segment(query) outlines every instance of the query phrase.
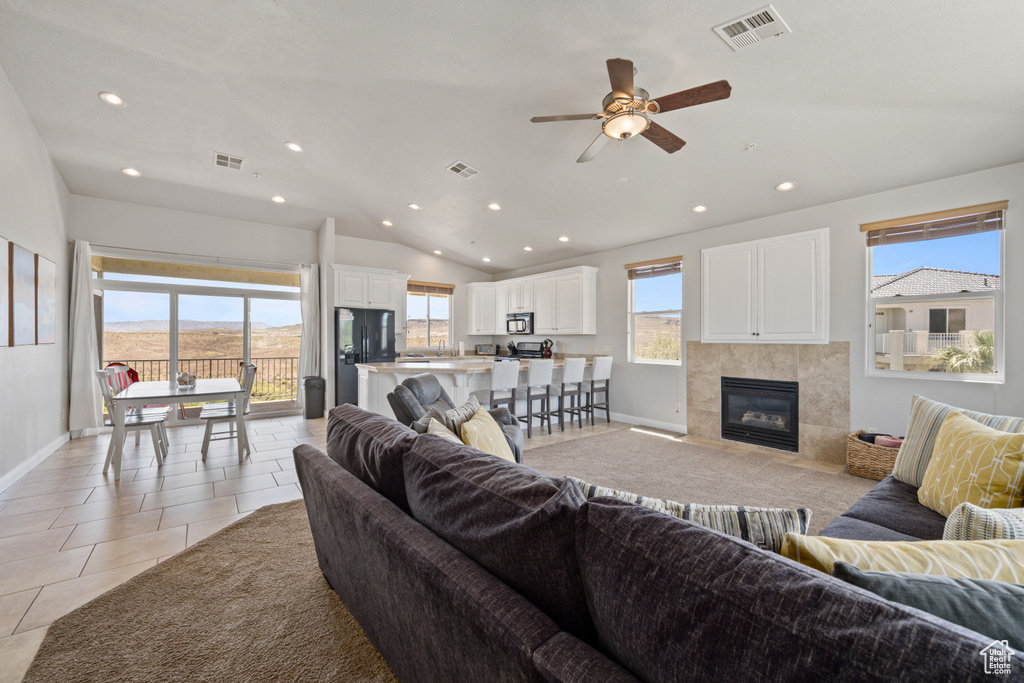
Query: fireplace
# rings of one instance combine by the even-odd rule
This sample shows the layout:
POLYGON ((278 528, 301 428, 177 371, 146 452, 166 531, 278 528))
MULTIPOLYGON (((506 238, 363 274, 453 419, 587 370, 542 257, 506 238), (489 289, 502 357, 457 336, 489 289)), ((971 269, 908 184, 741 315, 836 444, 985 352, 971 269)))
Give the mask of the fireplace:
POLYGON ((797 451, 799 442, 798 382, 777 381, 728 377, 721 377, 721 435, 723 439, 735 440, 784 450, 797 451))

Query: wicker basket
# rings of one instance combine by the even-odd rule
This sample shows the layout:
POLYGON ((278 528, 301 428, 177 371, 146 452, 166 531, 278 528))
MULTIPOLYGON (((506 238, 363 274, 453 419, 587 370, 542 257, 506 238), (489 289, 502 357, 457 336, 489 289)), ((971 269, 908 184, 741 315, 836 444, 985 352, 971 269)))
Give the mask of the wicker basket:
POLYGON ((881 446, 862 441, 857 437, 865 432, 862 430, 849 435, 847 441, 847 467, 851 474, 864 478, 880 481, 892 472, 899 448, 881 446))

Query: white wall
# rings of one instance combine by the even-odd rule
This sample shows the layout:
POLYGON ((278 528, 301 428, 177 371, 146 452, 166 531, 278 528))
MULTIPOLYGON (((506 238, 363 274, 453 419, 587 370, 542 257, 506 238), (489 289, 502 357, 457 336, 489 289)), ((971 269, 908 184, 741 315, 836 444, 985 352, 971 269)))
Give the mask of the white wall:
POLYGON ((95 245, 217 258, 222 257, 229 261, 249 261, 289 265, 318 263, 318 232, 141 205, 72 194, 69 232, 72 239, 84 239, 95 245))
POLYGON ((491 343, 490 336, 468 335, 468 297, 465 285, 469 282, 491 281, 491 277, 488 273, 430 254, 399 244, 369 240, 338 235, 336 239, 334 263, 346 265, 390 269, 409 275, 411 280, 452 284, 456 286, 452 305, 453 347, 457 348, 459 341, 465 341, 468 350, 478 343, 491 343))
POLYGON ((563 338, 559 350, 585 353, 592 345, 615 354, 613 411, 654 421, 685 425, 685 368, 626 364, 626 280, 623 264, 679 254, 684 256, 683 341, 700 339, 700 249, 823 227, 830 227, 831 263, 830 331, 832 341, 850 341, 851 429, 873 428, 895 433, 905 431, 911 398, 916 393, 969 409, 998 414, 1024 415, 1024 317, 1016 314, 1024 304, 1024 276, 1015 272, 1024 259, 1024 167, 1022 163, 729 225, 494 276, 496 280, 577 265, 598 266, 598 335, 563 338), (971 383, 942 380, 868 377, 865 370, 867 251, 859 224, 996 201, 1009 199, 1010 207, 1005 214, 1004 261, 1010 272, 1003 274, 1006 312, 1005 331, 1006 355, 1004 384, 971 383), (674 413, 674 402, 683 405, 683 412, 674 413))
POLYGON ((67 311, 69 291, 69 253, 67 239, 68 192, 27 114, 4 73, 0 69, 0 138, 3 142, 3 151, 0 155, 0 236, 57 263, 56 345, 0 347, 0 456, 0 491, 19 476, 36 458, 47 455, 66 436, 67 390, 67 311))

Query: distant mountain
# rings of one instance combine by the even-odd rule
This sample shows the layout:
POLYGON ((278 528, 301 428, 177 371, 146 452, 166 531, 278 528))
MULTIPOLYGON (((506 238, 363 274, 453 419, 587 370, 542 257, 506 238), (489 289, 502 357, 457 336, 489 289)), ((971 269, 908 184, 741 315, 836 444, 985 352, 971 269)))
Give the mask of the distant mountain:
MULTIPOLYGON (((169 324, 168 320, 141 320, 139 321, 110 322, 104 323, 104 332, 169 332, 169 324)), ((242 322, 180 320, 179 325, 179 331, 195 330, 218 329, 241 330, 243 326, 242 322)), ((251 322, 251 329, 262 330, 273 328, 269 324, 258 322, 251 322)))

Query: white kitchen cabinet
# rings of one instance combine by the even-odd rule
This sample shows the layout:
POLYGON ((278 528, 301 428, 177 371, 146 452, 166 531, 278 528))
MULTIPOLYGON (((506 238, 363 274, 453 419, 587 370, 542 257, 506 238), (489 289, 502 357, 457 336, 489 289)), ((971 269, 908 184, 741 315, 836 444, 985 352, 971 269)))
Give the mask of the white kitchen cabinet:
POLYGON ((537 278, 533 281, 534 289, 534 334, 556 334, 561 335, 596 334, 596 269, 587 267, 579 267, 537 278))
POLYGON ((556 276, 538 277, 534 282, 534 334, 555 334, 556 318, 556 305, 557 301, 556 290, 556 276))
POLYGON ((391 285, 391 296, 395 313, 395 324, 396 336, 401 338, 396 341, 398 342, 404 350, 406 344, 404 336, 406 332, 407 322, 407 300, 408 280, 411 275, 403 274, 396 274, 392 276, 391 285))
POLYGON ((339 265, 334 265, 335 279, 335 306, 340 307, 389 309, 397 309, 400 303, 404 310, 405 283, 410 276, 399 274, 393 270, 362 268, 339 265))
POLYGON ((534 312, 534 301, 535 281, 531 279, 509 281, 505 286, 507 293, 507 308, 509 313, 522 312, 534 312))
POLYGON ((760 343, 827 343, 829 339, 829 236, 827 228, 789 235, 702 250, 701 293, 701 341, 706 342, 760 343))
POLYGON ((499 281, 495 286, 495 334, 505 334, 507 329, 506 322, 508 313, 513 311, 510 308, 510 297, 509 286, 499 281))
POLYGON ((491 335, 505 332, 503 326, 499 332, 496 328, 496 285, 492 283, 468 283, 467 287, 469 308, 469 326, 470 334, 477 335, 491 335))

